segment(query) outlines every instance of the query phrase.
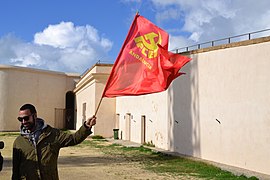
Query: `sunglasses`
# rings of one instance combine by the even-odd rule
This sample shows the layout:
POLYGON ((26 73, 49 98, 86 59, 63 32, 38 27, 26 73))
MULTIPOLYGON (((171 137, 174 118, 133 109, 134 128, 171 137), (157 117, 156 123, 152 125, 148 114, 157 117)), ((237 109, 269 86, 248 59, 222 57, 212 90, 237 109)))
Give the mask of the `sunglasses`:
POLYGON ((33 115, 31 114, 32 115, 21 117, 16 118, 21 122, 24 120, 25 121, 29 121, 30 117, 31 116, 33 115))

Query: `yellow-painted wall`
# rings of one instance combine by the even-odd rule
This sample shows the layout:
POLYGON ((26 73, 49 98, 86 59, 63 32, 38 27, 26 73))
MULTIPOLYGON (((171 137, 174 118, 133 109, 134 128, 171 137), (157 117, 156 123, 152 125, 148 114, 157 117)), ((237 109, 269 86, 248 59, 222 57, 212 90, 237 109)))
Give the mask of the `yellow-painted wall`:
POLYGON ((1 108, 0 113, 0 131, 18 131, 20 124, 17 119, 19 109, 23 104, 28 103, 35 105, 39 117, 44 119, 47 123, 55 127, 60 128, 64 127, 58 127, 59 123, 55 121, 55 108, 65 109, 65 98, 67 92, 73 90, 75 86, 75 80, 79 79, 79 75, 68 74, 57 72, 40 70, 29 68, 18 67, 1 65, 0 68, 0 97, 1 99, 0 104, 1 108))
MULTIPOLYGON (((85 119, 90 117, 94 115, 97 109, 99 103, 108 77, 112 67, 112 65, 107 65, 105 64, 101 65, 97 64, 90 69, 80 80, 77 84, 74 91, 76 95, 77 113, 77 119, 76 128, 78 129, 82 124, 85 119), (85 108, 82 107, 85 106, 85 108)), ((113 129, 115 125, 115 98, 103 98, 100 106, 97 112, 97 123, 93 129, 94 135, 101 135, 104 137, 113 137, 113 129)))

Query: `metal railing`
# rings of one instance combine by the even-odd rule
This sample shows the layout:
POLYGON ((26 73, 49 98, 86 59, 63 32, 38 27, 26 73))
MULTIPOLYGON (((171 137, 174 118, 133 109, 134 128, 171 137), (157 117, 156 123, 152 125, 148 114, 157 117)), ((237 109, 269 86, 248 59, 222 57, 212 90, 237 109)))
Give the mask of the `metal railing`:
MULTIPOLYGON (((114 64, 112 62, 108 61, 98 60, 97 62, 92 65, 101 64, 114 64)), ((83 73, 82 72, 80 76, 82 76, 90 69, 92 68, 90 67, 91 68, 87 68, 83 73)))
POLYGON ((185 47, 173 49, 173 50, 170 51, 177 53, 181 53, 204 48, 211 47, 219 45, 229 44, 235 42, 240 42, 245 40, 249 40, 257 38, 270 36, 270 29, 264 29, 266 30, 257 31, 253 32, 230 37, 226 38, 219 39, 202 43, 185 47), (262 33, 261 34, 261 35, 258 34, 262 33))
POLYGON ((112 62, 108 61, 99 60, 95 63, 98 64, 114 64, 112 62))

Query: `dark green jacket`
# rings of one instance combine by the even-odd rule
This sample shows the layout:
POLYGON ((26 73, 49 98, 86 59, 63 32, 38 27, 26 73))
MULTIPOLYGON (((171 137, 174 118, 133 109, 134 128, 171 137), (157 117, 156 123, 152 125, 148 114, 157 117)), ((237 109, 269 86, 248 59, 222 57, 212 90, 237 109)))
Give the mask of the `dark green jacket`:
POLYGON ((57 163, 60 148, 64 147, 71 146, 81 143, 85 139, 92 133, 90 129, 87 129, 84 125, 74 134, 69 134, 58 129, 53 128, 48 125, 42 132, 37 143, 36 148, 31 142, 30 144, 29 139, 21 135, 15 139, 13 146, 13 164, 12 179, 15 180, 23 179, 32 180, 42 179, 43 180, 56 180, 60 178, 58 176, 57 163))

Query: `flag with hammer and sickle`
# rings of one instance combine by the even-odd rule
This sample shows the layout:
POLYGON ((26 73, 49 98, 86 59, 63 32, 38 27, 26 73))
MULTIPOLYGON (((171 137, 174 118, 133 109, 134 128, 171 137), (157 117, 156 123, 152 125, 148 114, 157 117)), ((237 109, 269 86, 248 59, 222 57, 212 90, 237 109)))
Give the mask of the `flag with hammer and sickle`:
POLYGON ((190 58, 169 52, 168 51, 168 40, 169 36, 167 32, 158 27, 142 16, 136 14, 127 36, 125 40, 118 56, 115 62, 108 80, 103 93, 102 97, 111 97, 133 95, 139 95, 160 92, 166 90, 174 79, 181 75, 179 72, 180 68, 190 61, 190 58))

